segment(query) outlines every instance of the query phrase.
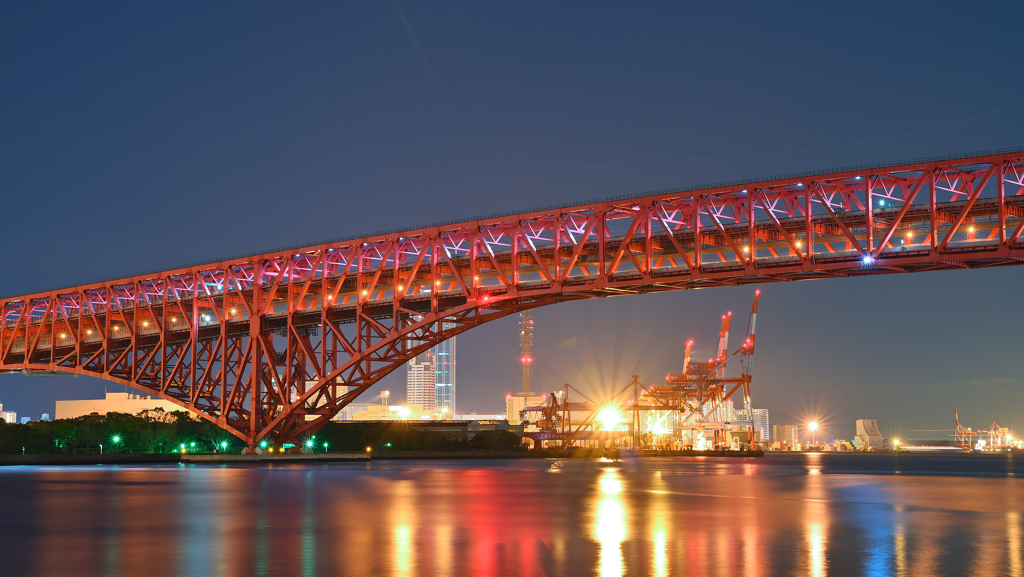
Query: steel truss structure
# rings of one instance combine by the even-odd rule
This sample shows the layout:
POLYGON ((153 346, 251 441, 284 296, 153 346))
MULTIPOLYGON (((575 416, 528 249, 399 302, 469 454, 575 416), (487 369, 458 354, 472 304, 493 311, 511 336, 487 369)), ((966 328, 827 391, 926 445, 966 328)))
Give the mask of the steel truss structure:
POLYGON ((285 442, 311 433, 385 375, 437 343, 480 324, 523 310, 569 300, 730 285, 1021 264, 1024 255, 1024 150, 1006 150, 966 157, 930 159, 887 166, 861 167, 651 193, 347 239, 0 300, 0 371, 63 371, 92 375, 143 390, 203 415, 252 446, 261 439, 285 442))

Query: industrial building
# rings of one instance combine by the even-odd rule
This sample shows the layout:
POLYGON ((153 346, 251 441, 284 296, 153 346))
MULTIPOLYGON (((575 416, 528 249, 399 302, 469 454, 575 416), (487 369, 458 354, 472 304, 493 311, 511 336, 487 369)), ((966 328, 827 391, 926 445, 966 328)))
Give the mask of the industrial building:
POLYGON ((853 440, 855 448, 860 451, 873 450, 881 450, 883 447, 883 438, 879 430, 875 419, 861 419, 856 421, 856 435, 853 440))
POLYGON ((135 415, 144 410, 162 409, 167 412, 187 410, 174 403, 154 397, 125 392, 107 392, 104 399, 74 400, 56 401, 55 419, 71 419, 95 413, 103 415, 110 413, 125 413, 135 415))

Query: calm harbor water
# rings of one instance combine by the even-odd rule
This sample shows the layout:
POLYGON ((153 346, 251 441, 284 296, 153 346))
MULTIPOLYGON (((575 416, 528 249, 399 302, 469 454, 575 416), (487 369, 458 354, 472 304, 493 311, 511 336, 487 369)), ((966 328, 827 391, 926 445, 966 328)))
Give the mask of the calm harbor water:
POLYGON ((767 456, 761 459, 669 458, 610 464, 590 460, 432 461, 376 461, 368 463, 267 466, 152 466, 0 467, 0 575, 644 575, 1024 575, 1024 459, 1007 456, 811 455, 767 456))

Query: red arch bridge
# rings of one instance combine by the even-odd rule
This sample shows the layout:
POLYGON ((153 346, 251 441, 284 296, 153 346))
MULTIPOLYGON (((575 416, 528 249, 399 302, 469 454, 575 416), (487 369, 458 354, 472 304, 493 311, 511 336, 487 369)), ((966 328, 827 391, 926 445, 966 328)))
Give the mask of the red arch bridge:
POLYGON ((1010 265, 1024 262, 1024 149, 848 168, 656 192, 382 233, 0 299, 0 372, 66 371, 99 377, 149 392, 193 411, 253 446, 261 439, 287 442, 311 433, 377 381, 429 347, 480 324, 530 308, 571 300, 731 285, 1010 265))

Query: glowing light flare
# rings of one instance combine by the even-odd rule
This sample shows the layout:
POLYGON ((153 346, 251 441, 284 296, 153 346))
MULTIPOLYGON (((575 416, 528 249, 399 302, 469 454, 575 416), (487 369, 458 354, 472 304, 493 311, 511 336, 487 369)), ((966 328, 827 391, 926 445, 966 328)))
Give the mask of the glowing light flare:
POLYGON ((621 417, 618 411, 613 407, 607 407, 600 412, 597 419, 602 423, 606 431, 613 431, 621 422, 621 417))
POLYGON ((819 426, 818 422, 814 421, 810 421, 807 425, 808 431, 809 429, 812 433, 818 430, 819 426))

